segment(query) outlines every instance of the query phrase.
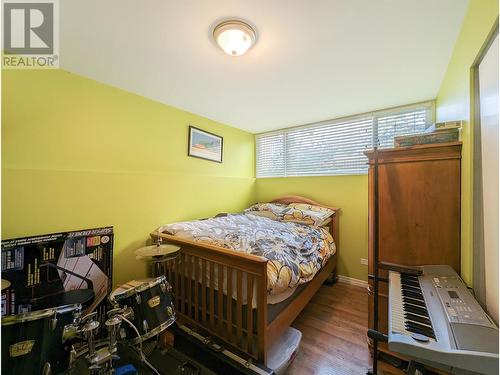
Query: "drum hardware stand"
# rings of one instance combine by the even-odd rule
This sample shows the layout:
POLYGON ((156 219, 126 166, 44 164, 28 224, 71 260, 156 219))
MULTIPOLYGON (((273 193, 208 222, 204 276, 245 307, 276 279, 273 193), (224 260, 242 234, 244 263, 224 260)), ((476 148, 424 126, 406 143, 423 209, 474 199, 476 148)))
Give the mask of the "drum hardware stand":
MULTIPOLYGON (((139 339, 139 345, 138 349, 132 346, 132 350, 133 348, 137 353, 140 359, 153 373, 157 375, 161 375, 155 367, 149 362, 144 354, 143 349, 143 341, 139 339)), ((136 326, 129 320, 125 317, 121 315, 116 315, 119 317, 128 324, 130 325, 130 326, 135 332, 140 339, 140 335, 141 336, 136 326)))
MULTIPOLYGON (((113 360, 119 359, 117 352, 117 337, 122 319, 115 313, 124 311, 119 309, 109 310, 108 315, 113 315, 105 323, 109 333, 109 344, 101 349, 96 350, 95 345, 95 335, 99 329, 100 324, 96 319, 97 313, 93 312, 81 318, 76 318, 74 323, 65 327, 63 331, 63 343, 77 337, 81 337, 87 341, 88 353, 85 357, 89 365, 89 372, 93 375, 113 373, 113 360)), ((70 353, 70 367, 78 355, 72 346, 70 353)))
POLYGON ((119 333, 119 328, 121 324, 122 320, 117 316, 113 316, 108 319, 105 323, 109 333, 109 346, 108 348, 110 353, 112 357, 112 359, 116 359, 120 358, 116 355, 117 349, 117 336, 119 333))
POLYGON ((97 320, 94 320, 97 314, 94 312, 83 317, 81 322, 85 324, 81 329, 83 336, 87 341, 88 345, 88 354, 86 357, 90 365, 89 368, 91 374, 98 374, 100 371, 103 364, 107 367, 112 360, 111 354, 107 347, 105 347, 96 351, 94 340, 94 336, 97 332, 99 328, 100 324, 97 320))
MULTIPOLYGON (((120 319, 120 325, 116 326, 117 327, 112 329, 115 336, 116 342, 119 339, 125 339, 125 334, 122 327, 120 327, 123 320, 123 318, 134 319, 134 313, 132 309, 128 307, 122 308, 114 308, 108 311, 107 314, 109 318, 105 323, 107 326, 109 321, 114 318, 120 319)), ((110 330, 110 335, 112 333, 110 330)))

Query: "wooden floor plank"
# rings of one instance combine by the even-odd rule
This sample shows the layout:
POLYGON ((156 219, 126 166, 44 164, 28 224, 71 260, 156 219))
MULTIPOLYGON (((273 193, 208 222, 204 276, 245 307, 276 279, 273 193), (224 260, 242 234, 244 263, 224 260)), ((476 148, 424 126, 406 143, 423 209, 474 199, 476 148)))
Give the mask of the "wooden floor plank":
MULTIPOLYGON (((340 283, 333 286, 322 286, 315 296, 294 322, 293 326, 302 332, 302 341, 297 356, 288 369, 287 375, 363 375, 372 365, 366 339, 368 312, 366 288, 340 283)), ((379 361, 379 375, 401 375, 405 373, 379 361)))

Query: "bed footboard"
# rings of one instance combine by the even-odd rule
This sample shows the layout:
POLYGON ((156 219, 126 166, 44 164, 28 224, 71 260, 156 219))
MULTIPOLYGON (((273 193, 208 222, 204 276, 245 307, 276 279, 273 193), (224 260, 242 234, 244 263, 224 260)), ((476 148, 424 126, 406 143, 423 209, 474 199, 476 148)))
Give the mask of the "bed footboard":
POLYGON ((181 245, 180 255, 175 259, 167 261, 163 264, 163 271, 172 288, 178 318, 200 328, 221 339, 265 364, 266 362, 267 290, 267 260, 257 256, 236 252, 212 245, 203 244, 161 233, 155 232, 151 234, 155 242, 159 234, 163 242, 181 245), (247 298, 243 299, 245 292, 247 298))

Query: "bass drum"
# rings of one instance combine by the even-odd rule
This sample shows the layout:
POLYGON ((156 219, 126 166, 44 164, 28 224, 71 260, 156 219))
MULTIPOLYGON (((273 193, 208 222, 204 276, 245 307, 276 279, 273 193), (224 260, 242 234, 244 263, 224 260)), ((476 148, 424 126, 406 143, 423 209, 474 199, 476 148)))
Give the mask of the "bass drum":
POLYGON ((126 322, 122 324, 122 328, 125 330, 126 338, 132 345, 148 339, 157 335, 175 322, 175 313, 173 308, 172 297, 170 293, 171 288, 164 276, 160 277, 141 280, 133 280, 121 286, 112 292, 109 298, 112 305, 117 308, 130 308, 133 312, 133 317, 132 321, 139 333, 139 338, 135 331, 128 326, 126 322))
POLYGON ((33 374, 38 375, 59 374, 69 369, 69 352, 62 342, 62 338, 64 327, 73 322, 75 314, 81 311, 81 305, 70 305, 62 307, 42 310, 10 316, 2 317, 2 374, 9 375, 33 374))

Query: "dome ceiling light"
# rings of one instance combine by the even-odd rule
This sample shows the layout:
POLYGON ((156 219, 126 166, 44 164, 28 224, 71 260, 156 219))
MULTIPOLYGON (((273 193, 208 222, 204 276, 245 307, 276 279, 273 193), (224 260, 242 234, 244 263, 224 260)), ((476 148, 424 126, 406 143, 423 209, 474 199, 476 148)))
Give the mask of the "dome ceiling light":
POLYGON ((217 24, 213 30, 213 38, 217 45, 226 53, 232 56, 240 56, 242 55, 255 44, 257 38, 257 34, 254 28, 244 21, 236 19, 227 19, 217 24))

